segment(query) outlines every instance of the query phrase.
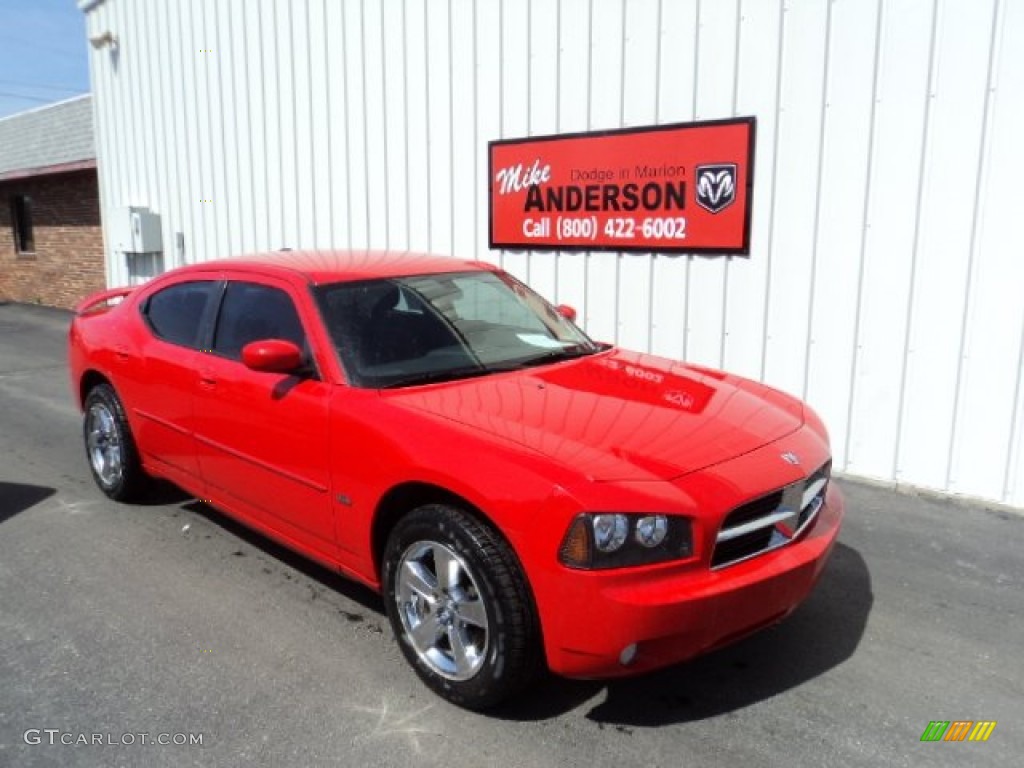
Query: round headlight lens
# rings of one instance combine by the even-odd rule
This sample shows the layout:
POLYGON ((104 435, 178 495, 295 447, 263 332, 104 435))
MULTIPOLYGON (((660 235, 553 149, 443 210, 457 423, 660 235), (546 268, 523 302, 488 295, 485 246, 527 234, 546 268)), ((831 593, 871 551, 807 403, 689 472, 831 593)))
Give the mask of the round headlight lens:
POLYGON ((668 528, 667 516, 661 515, 644 516, 638 520, 636 524, 635 535, 635 540, 641 545, 648 548, 652 548, 656 547, 663 542, 667 534, 668 528))
POLYGON ((616 551, 622 547, 626 540, 629 526, 626 516, 621 514, 600 514, 593 517, 593 530, 596 548, 600 551, 607 553, 616 551))

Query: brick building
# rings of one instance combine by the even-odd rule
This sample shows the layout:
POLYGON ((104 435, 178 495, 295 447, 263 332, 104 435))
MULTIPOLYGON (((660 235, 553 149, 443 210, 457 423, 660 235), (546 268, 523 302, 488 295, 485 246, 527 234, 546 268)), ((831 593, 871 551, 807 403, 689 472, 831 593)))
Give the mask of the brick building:
POLYGON ((87 95, 0 119, 0 300, 70 307, 83 296, 105 286, 104 256, 93 132, 92 99, 87 95))

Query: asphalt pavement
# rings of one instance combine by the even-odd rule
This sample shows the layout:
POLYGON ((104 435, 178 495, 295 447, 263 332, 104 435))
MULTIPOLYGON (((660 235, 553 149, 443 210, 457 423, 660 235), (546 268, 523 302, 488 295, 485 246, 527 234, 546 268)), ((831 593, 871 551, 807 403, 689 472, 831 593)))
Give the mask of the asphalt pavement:
POLYGON ((386 766, 914 766, 1019 766, 1024 752, 1024 518, 1019 514, 893 492, 859 483, 841 482, 849 507, 840 540, 820 584, 809 600, 783 624, 721 651, 642 679, 607 684, 546 678, 527 696, 487 716, 462 711, 431 695, 402 660, 376 595, 290 553, 170 487, 159 488, 147 505, 127 506, 108 501, 93 485, 82 449, 80 418, 71 398, 64 355, 68 313, 10 304, 0 306, 0 766, 386 766), (997 721, 986 743, 920 742, 929 721, 997 721))

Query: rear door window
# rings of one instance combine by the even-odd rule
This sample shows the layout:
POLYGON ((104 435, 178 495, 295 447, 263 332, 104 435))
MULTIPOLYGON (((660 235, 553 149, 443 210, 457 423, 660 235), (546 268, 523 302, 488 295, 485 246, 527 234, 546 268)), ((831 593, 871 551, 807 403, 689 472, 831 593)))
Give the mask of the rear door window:
POLYGON ((170 343, 197 349, 201 341, 200 335, 203 318, 217 289, 217 281, 193 281, 173 285, 155 293, 147 300, 143 308, 143 314, 152 332, 159 338, 170 343))

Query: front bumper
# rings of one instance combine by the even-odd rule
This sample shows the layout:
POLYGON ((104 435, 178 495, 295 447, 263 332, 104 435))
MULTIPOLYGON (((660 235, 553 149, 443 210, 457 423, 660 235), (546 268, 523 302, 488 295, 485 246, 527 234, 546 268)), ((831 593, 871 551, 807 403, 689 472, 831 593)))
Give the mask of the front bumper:
POLYGON ((578 572, 562 583, 558 621, 545 632, 548 663, 551 670, 566 677, 603 678, 633 675, 677 663, 732 642, 785 618, 808 596, 820 576, 839 531, 844 510, 843 498, 834 483, 830 483, 825 502, 814 524, 800 538, 779 549, 717 571, 700 566, 634 569, 632 573, 578 572), (620 662, 620 653, 631 644, 638 645, 634 660, 626 666, 620 662))

